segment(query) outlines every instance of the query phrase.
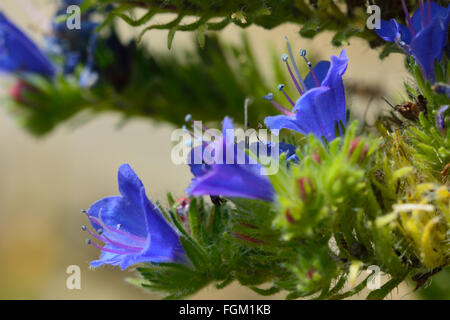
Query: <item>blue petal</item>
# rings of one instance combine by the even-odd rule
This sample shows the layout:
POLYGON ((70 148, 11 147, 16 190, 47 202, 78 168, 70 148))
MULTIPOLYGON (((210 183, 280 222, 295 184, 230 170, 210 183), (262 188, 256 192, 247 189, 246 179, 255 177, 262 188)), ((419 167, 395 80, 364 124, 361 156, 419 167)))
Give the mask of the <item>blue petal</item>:
MULTIPOLYGON (((313 69, 316 74, 319 84, 320 85, 325 78, 327 74, 330 67, 330 62, 328 61, 320 61, 313 69)), ((305 77, 304 82, 307 88, 307 90, 317 87, 316 83, 312 74, 312 72, 311 72, 305 77)))
MULTIPOLYGON (((251 144, 249 149, 252 152, 256 153, 257 157, 263 156, 265 157, 270 156, 275 159, 279 159, 280 154, 285 153, 287 159, 291 156, 296 153, 296 148, 292 145, 284 142, 276 143, 270 142, 266 143, 262 141, 258 141, 251 144)), ((255 166, 251 166, 251 168, 260 169, 255 166)), ((245 163, 249 163, 247 158, 247 162, 245 163)))
POLYGON ((440 61, 443 53, 446 42, 450 18, 449 12, 445 18, 440 17, 434 18, 430 24, 419 32, 414 38, 411 43, 411 51, 414 56, 417 63, 421 68, 426 78, 433 83, 435 79, 434 64, 435 60, 440 61))
MULTIPOLYGON (((147 230, 145 226, 145 217, 142 210, 141 199, 141 190, 144 186, 135 173, 128 164, 124 164, 119 168, 118 177, 119 190, 122 196, 117 196, 104 198, 98 201, 91 206, 88 211, 89 215, 97 218, 101 218, 106 225, 115 228, 118 224, 122 230, 141 237, 147 238, 147 230)), ((93 224, 94 230, 100 228, 100 226, 93 224)))
POLYGON ((189 153, 189 158, 190 160, 188 164, 190 168, 191 173, 196 177, 202 176, 208 172, 210 168, 210 165, 203 163, 195 163, 196 161, 204 159, 203 158, 203 148, 202 146, 199 146, 192 148, 189 153))
POLYGON ((234 144, 234 140, 232 141, 227 141, 226 136, 227 130, 234 130, 234 126, 231 119, 229 117, 225 117, 223 121, 222 128, 223 149, 225 151, 228 145, 232 145, 234 144))
POLYGON ((218 164, 213 166, 210 172, 202 177, 193 179, 190 186, 186 191, 192 196, 208 195, 257 199, 269 201, 273 200, 274 194, 274 190, 267 176, 262 175, 254 171, 259 171, 260 166, 256 164, 254 165, 222 165, 218 164))
MULTIPOLYGON (((423 22, 422 15, 420 8, 418 8, 413 15, 411 19, 413 27, 415 32, 418 33, 425 27, 422 22, 423 22)), ((445 17, 447 13, 447 9, 441 6, 433 1, 430 1, 431 13, 432 20, 433 19, 438 16, 442 17, 445 17)), ((429 21, 428 22, 429 12, 427 3, 424 3, 424 7, 425 19, 426 25, 428 25, 429 21)))
POLYGON ((279 149, 280 153, 286 153, 286 158, 288 158, 294 154, 296 153, 296 147, 292 145, 287 143, 282 142, 280 143, 279 144, 279 149))
POLYGON ((0 12, 0 70, 11 72, 28 72, 41 74, 47 76, 53 76, 55 72, 55 68, 44 54, 39 49, 27 36, 8 20, 4 14, 0 12))
POLYGON ((303 134, 307 134, 308 130, 305 126, 306 125, 302 123, 297 120, 295 116, 278 115, 276 116, 269 116, 264 119, 264 122, 267 127, 271 130, 275 130, 288 129, 293 130, 299 132, 303 134))
POLYGON ((118 180, 119 190, 122 195, 132 201, 138 208, 141 204, 141 189, 144 187, 141 181, 133 170, 129 164, 124 164, 119 167, 118 173, 118 180))
POLYGON ((375 30, 380 37, 386 41, 393 42, 397 42, 398 38, 407 44, 411 43, 412 35, 410 29, 406 26, 402 24, 397 23, 393 18, 389 21, 385 20, 381 20, 380 29, 375 30))
POLYGON ((412 40, 412 34, 409 28, 406 26, 402 24, 399 24, 400 39, 402 41, 406 44, 410 44, 412 40))
POLYGON ((445 128, 445 116, 448 109, 449 111, 449 105, 445 105, 441 107, 440 107, 436 114, 435 123, 437 128, 441 130, 444 130, 445 128))
POLYGON ((395 42, 400 34, 399 25, 394 19, 389 20, 391 21, 384 20, 382 19, 380 23, 380 28, 376 29, 376 33, 383 39, 390 42, 395 42))
MULTIPOLYGON (((91 267, 95 268, 100 266, 104 264, 113 265, 119 265, 122 260, 123 260, 124 256, 125 255, 120 254, 103 251, 102 252, 99 259, 98 260, 94 260, 90 262, 91 267)), ((107 245, 106 248, 110 248, 112 247, 107 245)))
POLYGON ((223 133, 227 131, 225 130, 230 130, 234 129, 234 126, 232 122, 231 118, 230 118, 226 116, 223 121, 222 126, 222 131, 223 133))
MULTIPOLYGON (((315 103, 314 110, 317 117, 317 122, 319 126, 321 135, 327 139, 327 141, 331 141, 335 138, 336 130, 336 126, 338 126, 340 121, 345 126, 345 98, 343 103, 339 101, 336 97, 338 93, 336 89, 332 88, 316 95, 314 103, 315 103)), ((301 118, 302 109, 300 109, 298 114, 301 118)), ((311 110, 306 111, 306 108, 302 110, 305 112, 311 112, 311 110)), ((319 137, 317 134, 316 132, 316 136, 319 137)))
POLYGON ((307 127, 305 134, 313 133, 318 139, 324 137, 330 142, 335 136, 334 131, 335 123, 338 119, 339 114, 336 109, 338 107, 336 104, 333 89, 326 87, 318 87, 309 91, 300 98, 295 107, 297 111, 296 118, 298 122, 307 127))
POLYGON ((141 255, 152 262, 176 262, 185 255, 184 249, 182 247, 177 233, 167 221, 158 208, 147 198, 144 187, 141 189, 142 209, 145 213, 146 226, 149 234, 149 240, 141 255))
MULTIPOLYGON (((103 223, 112 228, 116 228, 120 224, 120 229, 135 235, 146 238, 147 236, 147 230, 145 226, 145 218, 140 203, 137 204, 122 196, 116 196, 104 198, 94 203, 88 210, 89 215, 103 221, 103 223)), ((103 227, 95 223, 91 223, 95 231, 103 227)))
MULTIPOLYGON (((343 85, 342 77, 345 72, 347 68, 349 59, 347 58, 345 49, 343 49, 339 57, 331 56, 331 64, 330 69, 326 77, 322 83, 322 86, 326 86, 330 88, 333 96, 331 104, 332 109, 330 110, 335 116, 336 114, 336 119, 341 121, 345 126, 346 114, 346 104, 344 84, 343 85)), ((327 110, 330 108, 326 108, 327 110)))
POLYGON ((345 72, 347 68, 349 59, 346 55, 346 51, 347 50, 343 49, 339 57, 333 55, 330 57, 331 65, 325 78, 322 83, 322 86, 327 86, 331 88, 343 88, 342 83, 342 77, 345 72))

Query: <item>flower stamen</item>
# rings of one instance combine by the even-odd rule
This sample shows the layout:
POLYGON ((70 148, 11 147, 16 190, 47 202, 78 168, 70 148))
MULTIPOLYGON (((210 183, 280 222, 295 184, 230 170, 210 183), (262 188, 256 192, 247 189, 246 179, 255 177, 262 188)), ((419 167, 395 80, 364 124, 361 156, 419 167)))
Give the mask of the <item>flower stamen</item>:
POLYGON ((287 44, 288 50, 289 55, 292 62, 293 67, 296 74, 303 90, 304 92, 306 89, 306 87, 298 69, 293 56, 291 46, 287 36, 284 36, 287 44))
POLYGON ((320 82, 319 81, 316 73, 313 67, 312 68, 312 63, 307 59, 306 54, 306 50, 302 49, 301 51, 300 49, 300 56, 302 56, 306 63, 314 79, 314 81, 316 85, 316 87, 318 87, 320 86, 320 82))
MULTIPOLYGON (((113 228, 105 224, 101 218, 101 211, 99 214, 99 218, 94 217, 89 215, 87 211, 82 209, 82 213, 85 213, 89 220, 90 220, 94 223, 100 225, 104 230, 111 231, 114 235, 114 233, 127 238, 137 243, 142 245, 145 244, 146 239, 129 233, 123 231, 116 228, 113 228)), ((117 237, 116 235, 116 239, 120 240, 121 239, 117 237)))
POLYGON ((409 27, 414 38, 416 35, 416 33, 413 26, 409 13, 408 9, 406 5, 405 0, 401 0, 403 8, 408 24, 409 27))
POLYGON ((293 82, 295 85, 297 89, 301 96, 303 94, 303 90, 301 88, 299 84, 290 67, 288 60, 288 56, 287 54, 283 54, 282 56, 282 60, 286 63, 286 66, 293 82))
POLYGON ((124 254, 133 254, 138 252, 130 251, 124 251, 107 248, 101 246, 91 241, 91 239, 87 239, 86 243, 89 245, 91 245, 98 249, 102 251, 111 252, 109 253, 124 254))
POLYGON ((282 92, 286 98, 291 104, 293 106, 295 106, 295 103, 294 102, 285 91, 284 88, 284 84, 279 84, 278 86, 278 90, 282 92))
POLYGON ((85 226, 82 226, 82 230, 87 232, 93 237, 105 243, 105 244, 109 243, 113 245, 127 250, 134 251, 138 252, 142 250, 142 247, 130 246, 121 242, 119 242, 115 241, 108 237, 104 234, 102 229, 98 229, 100 230, 98 231, 100 235, 98 235, 93 232, 85 226))
POLYGON ((294 116, 295 114, 295 113, 290 111, 273 100, 273 93, 269 93, 263 97, 264 99, 270 101, 274 107, 284 114, 290 116, 294 116))
POLYGON ((425 27, 426 25, 426 20, 424 6, 423 0, 420 0, 419 3, 420 10, 421 12, 422 26, 425 27))
POLYGON ((431 7, 431 1, 429 0, 427 1, 428 13, 428 22, 429 24, 432 20, 431 7))

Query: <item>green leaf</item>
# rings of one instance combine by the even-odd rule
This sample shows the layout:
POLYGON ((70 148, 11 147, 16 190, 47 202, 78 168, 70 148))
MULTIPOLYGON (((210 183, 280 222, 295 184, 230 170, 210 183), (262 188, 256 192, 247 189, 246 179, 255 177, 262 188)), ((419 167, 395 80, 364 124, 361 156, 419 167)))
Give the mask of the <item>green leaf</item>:
POLYGON ((404 278, 393 278, 386 283, 379 289, 373 291, 367 296, 367 300, 381 300, 385 298, 388 294, 402 282, 404 278))

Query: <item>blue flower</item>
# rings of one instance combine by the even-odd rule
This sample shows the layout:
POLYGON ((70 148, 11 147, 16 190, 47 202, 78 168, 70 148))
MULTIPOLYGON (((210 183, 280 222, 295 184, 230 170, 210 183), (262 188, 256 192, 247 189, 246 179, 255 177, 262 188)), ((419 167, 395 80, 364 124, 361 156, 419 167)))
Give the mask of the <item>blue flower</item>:
POLYGON ((45 76, 53 76, 55 73, 55 68, 49 60, 31 40, 18 28, 10 21, 7 18, 4 14, 0 12, 0 70, 8 72, 21 72, 36 73, 45 76))
POLYGON ((83 226, 83 230, 89 231, 92 237, 105 243, 103 247, 89 240, 87 241, 102 251, 100 259, 91 262, 91 266, 97 267, 103 264, 117 265, 124 269, 134 264, 142 262, 187 262, 185 252, 180 243, 179 235, 166 220, 158 208, 147 198, 143 184, 128 164, 124 164, 119 168, 118 177, 119 190, 122 195, 104 198, 94 203, 86 213, 95 232, 91 231, 83 226))
MULTIPOLYGON (((215 142, 218 145, 222 144, 222 148, 214 150, 227 150, 231 143, 234 150, 234 159, 233 163, 226 163, 226 154, 222 153, 223 159, 223 163, 197 164, 190 164, 191 170, 195 177, 186 191, 193 196, 207 195, 256 199, 267 201, 273 201, 275 194, 274 189, 266 175, 262 174, 264 170, 260 164, 256 163, 250 163, 248 155, 246 155, 244 160, 238 162, 237 155, 237 149, 242 147, 238 144, 226 140, 228 130, 233 130, 234 127, 230 118, 226 117, 223 122, 222 137, 215 142)), ((277 147, 279 147, 279 152, 285 152, 287 157, 295 161, 295 147, 281 142, 277 147)), ((194 148, 191 153, 191 160, 195 152, 202 152, 203 148, 194 148)), ((267 148, 267 154, 271 154, 271 148, 275 146, 268 145, 267 148)), ((258 145, 255 150, 259 153, 258 145)), ((199 158, 203 157, 200 153, 199 158)))
MULTIPOLYGON (((303 81, 298 71, 296 71, 297 79, 294 75, 288 62, 288 56, 284 54, 282 58, 286 63, 287 67, 292 79, 298 90, 300 95, 296 102, 291 99, 284 90, 284 85, 279 85, 278 88, 285 96, 292 106, 292 111, 285 108, 273 100, 273 94, 268 94, 264 98, 270 101, 280 111, 285 115, 271 116, 265 118, 265 123, 268 128, 280 130, 284 128, 297 131, 305 135, 312 133, 319 139, 324 138, 328 141, 335 139, 336 128, 340 128, 341 124, 345 126, 346 120, 346 107, 345 92, 342 77, 346 70, 348 63, 348 59, 344 48, 339 57, 331 55, 331 63, 327 61, 321 61, 313 68, 311 64, 306 58, 306 52, 302 49, 299 54, 304 58, 310 69, 309 73, 303 81)), ((294 69, 298 70, 296 66, 288 43, 289 50, 294 69)))
POLYGON ((435 61, 440 61, 442 57, 446 43, 450 19, 450 7, 446 8, 442 7, 436 3, 428 0, 426 4, 421 0, 419 4, 419 9, 410 17, 404 0, 402 2, 408 24, 407 26, 397 23, 393 18, 389 21, 381 20, 381 28, 376 30, 377 34, 382 38, 387 41, 396 43, 406 51, 410 55, 412 55, 428 80, 432 83, 435 81, 435 61))

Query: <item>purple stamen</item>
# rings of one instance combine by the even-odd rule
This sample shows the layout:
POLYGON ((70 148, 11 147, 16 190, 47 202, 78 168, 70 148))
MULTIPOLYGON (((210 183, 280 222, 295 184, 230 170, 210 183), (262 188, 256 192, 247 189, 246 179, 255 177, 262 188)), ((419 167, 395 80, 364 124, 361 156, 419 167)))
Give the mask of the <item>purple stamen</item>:
POLYGON ((112 239, 105 235, 103 235, 106 241, 103 241, 103 242, 112 244, 118 247, 132 251, 140 252, 142 249, 142 247, 129 246, 125 244, 112 240, 112 239))
POLYGON ((99 215, 100 219, 97 218, 89 215, 85 210, 84 212, 88 218, 90 220, 96 224, 100 225, 102 228, 125 237, 136 242, 141 244, 145 244, 145 238, 140 237, 111 227, 107 225, 102 221, 100 216, 101 212, 99 215))
POLYGON ((290 111, 273 100, 273 95, 274 94, 270 93, 263 97, 263 98, 270 101, 274 107, 284 114, 290 116, 294 116, 295 114, 295 113, 290 111))
POLYGON ((142 250, 142 248, 133 246, 129 246, 120 242, 115 241, 111 239, 104 234, 101 235, 103 236, 100 236, 96 234, 89 229, 84 226, 82 228, 83 231, 87 231, 91 236, 105 243, 109 243, 121 248, 132 251, 134 251, 138 252, 142 250))
POLYGON ((294 102, 285 91, 284 89, 284 85, 282 84, 281 83, 278 87, 278 90, 282 92, 286 98, 292 105, 293 106, 295 106, 295 103, 294 102))
MULTIPOLYGON (((193 120, 191 114, 187 114, 185 117, 185 122, 189 122, 192 123, 192 127, 197 129, 205 131, 206 132, 207 130, 209 135, 217 139, 221 138, 215 134, 214 133, 214 132, 209 131, 208 132, 209 128, 206 126, 202 124, 201 125, 198 125, 198 121, 193 120)), ((196 135, 190 131, 189 132, 193 138, 196 135)))
POLYGON ((405 0, 401 0, 404 12, 406 16, 406 18, 408 22, 408 24, 414 38, 416 35, 416 33, 412 24, 412 23, 407 6, 406 5, 405 0))
POLYGON ((93 242, 89 239, 88 238, 87 244, 92 245, 98 249, 102 251, 104 251, 119 254, 133 254, 137 252, 130 252, 118 250, 102 247, 99 245, 93 242))
POLYGON ((311 62, 306 58, 306 50, 300 50, 300 56, 302 56, 306 63, 313 77, 314 81, 316 85, 316 87, 318 87, 320 86, 320 82, 319 81, 316 73, 313 67, 312 66, 311 62))
POLYGON ((428 13, 428 23, 430 23, 432 19, 431 10, 431 1, 429 0, 427 1, 428 13))
POLYGON ((287 68, 292 80, 294 83, 297 89, 301 96, 302 94, 303 96, 303 92, 299 84, 292 71, 288 62, 288 55, 284 54, 282 55, 282 59, 286 64, 287 68))
POLYGON ((288 40, 287 36, 284 36, 285 40, 286 40, 289 56, 292 62, 292 63, 294 70, 295 71, 302 88, 306 91, 306 87, 301 76, 296 64, 293 56, 292 51, 289 40, 288 40))
POLYGON ((82 230, 85 231, 86 231, 93 237, 101 241, 106 243, 107 241, 102 237, 92 232, 90 229, 86 228, 86 226, 82 226, 82 230))
POLYGON ((420 0, 419 2, 420 12, 421 10, 422 25, 424 29, 426 25, 426 20, 424 7, 423 0, 420 0))

